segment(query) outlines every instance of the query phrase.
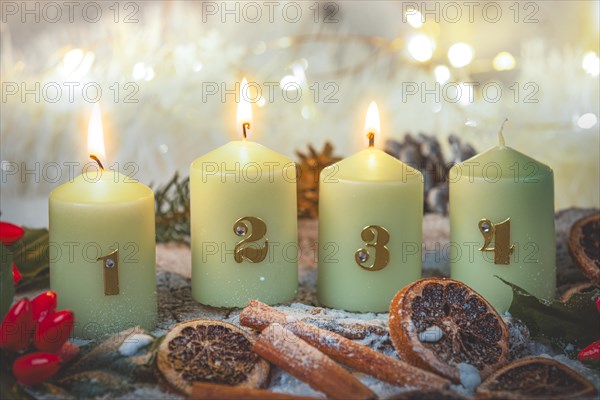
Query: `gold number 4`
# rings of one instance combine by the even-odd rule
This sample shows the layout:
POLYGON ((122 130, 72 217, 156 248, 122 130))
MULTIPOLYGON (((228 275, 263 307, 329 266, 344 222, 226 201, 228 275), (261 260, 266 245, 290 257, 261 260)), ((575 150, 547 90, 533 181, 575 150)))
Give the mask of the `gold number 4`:
POLYGON ((388 247, 386 246, 389 242, 390 238, 389 232, 383 227, 375 225, 371 225, 364 228, 361 233, 361 237, 365 244, 366 248, 361 248, 355 252, 355 262, 362 268, 369 271, 377 271, 386 267, 390 260, 390 253, 388 247), (365 263, 372 257, 368 249, 375 249, 375 256, 371 265, 365 265, 365 263))
POLYGON ((265 222, 259 218, 249 216, 238 219, 233 226, 233 230, 236 235, 245 238, 237 243, 234 249, 234 259, 238 264, 245 260, 254 263, 258 263, 262 261, 266 258, 268 251, 268 239, 265 237, 267 232, 267 227, 265 222), (256 243, 260 241, 264 238, 264 245, 257 247, 256 243))
POLYGON ((496 224, 492 223, 489 219, 481 219, 479 222, 479 229, 484 239, 484 245, 478 250, 485 252, 494 252, 494 263, 507 265, 510 264, 510 256, 514 251, 514 244, 510 245, 510 218, 507 218, 506 220, 496 224), (489 247, 492 241, 494 241, 495 247, 489 247))

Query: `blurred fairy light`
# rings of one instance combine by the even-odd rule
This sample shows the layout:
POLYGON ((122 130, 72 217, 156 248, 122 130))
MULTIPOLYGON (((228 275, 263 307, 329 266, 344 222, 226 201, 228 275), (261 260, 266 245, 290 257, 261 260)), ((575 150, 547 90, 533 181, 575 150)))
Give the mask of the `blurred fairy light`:
POLYGON ((292 42, 291 38, 287 37, 281 37, 278 41, 278 43, 279 47, 284 48, 286 48, 290 46, 292 42))
POLYGON ((511 53, 503 51, 497 54, 493 61, 493 66, 495 70, 500 71, 511 70, 515 68, 516 62, 514 58, 511 53))
POLYGON ((73 49, 66 53, 63 59, 63 72, 68 74, 70 73, 81 64, 84 56, 84 52, 80 49, 73 49))
POLYGON ((280 81, 280 86, 282 89, 287 91, 296 90, 301 86, 299 78, 293 75, 285 75, 280 81))
POLYGON ((309 119, 311 115, 311 113, 309 107, 305 105, 301 109, 301 114, 304 119, 309 119))
POLYGON ((197 61, 198 62, 194 62, 193 67, 192 66, 193 71, 198 72, 202 70, 203 66, 203 64, 201 62, 197 61))
POLYGON ((63 58, 60 70, 63 75, 75 79, 79 79, 89 71, 94 61, 95 57, 94 52, 85 52, 79 48, 68 51, 63 58))
POLYGON ((454 67, 458 68, 463 67, 471 63, 474 55, 473 48, 469 45, 465 43, 456 43, 450 47, 448 51, 448 58, 450 62, 454 67))
POLYGON ((444 84, 449 81, 451 75, 450 71, 448 67, 444 65, 440 65, 434 68, 434 74, 437 82, 441 84, 444 84))
POLYGON ((433 57, 434 43, 428 36, 421 34, 413 36, 409 41, 408 46, 408 51, 411 56, 416 60, 420 62, 424 62, 429 60, 433 57))
POLYGON ((267 48, 266 43, 263 41, 259 41, 254 48, 253 51, 254 54, 257 55, 263 54, 266 50, 267 48))
POLYGON ((590 129, 596 125, 598 121, 597 117, 595 114, 591 113, 587 113, 581 116, 580 116, 577 122, 577 124, 580 128, 585 129, 590 129))
POLYGON ((153 79, 155 75, 154 70, 153 68, 141 62, 139 62, 134 65, 132 75, 133 79, 138 80, 144 80, 149 81, 153 79))
POLYGON ((419 11, 415 10, 411 10, 406 12, 406 20, 413 28, 418 29, 423 26, 422 15, 419 11))
POLYGON ((306 58, 302 58, 297 61, 297 62, 302 68, 302 69, 306 70, 308 67, 308 60, 306 58))
POLYGON ((262 96, 261 95, 257 101, 257 106, 261 108, 265 106, 266 102, 265 98, 262 96))
POLYGON ((163 143, 164 144, 159 145, 159 150, 162 154, 166 154, 169 150, 169 149, 168 145, 167 145, 163 143))
POLYGON ((473 86, 463 82, 460 82, 456 89, 456 96, 458 99, 458 104, 464 107, 471 105, 474 101, 474 90, 473 86))
POLYGON ((600 71, 600 59, 596 53, 592 51, 585 53, 582 62, 582 66, 585 71, 590 75, 595 77, 599 75, 600 71))
POLYGON ((306 86, 307 81, 305 73, 305 67, 303 62, 299 61, 294 63, 291 67, 292 71, 292 75, 287 75, 283 77, 280 81, 280 87, 284 90, 289 91, 293 90, 295 91, 301 89, 306 86))

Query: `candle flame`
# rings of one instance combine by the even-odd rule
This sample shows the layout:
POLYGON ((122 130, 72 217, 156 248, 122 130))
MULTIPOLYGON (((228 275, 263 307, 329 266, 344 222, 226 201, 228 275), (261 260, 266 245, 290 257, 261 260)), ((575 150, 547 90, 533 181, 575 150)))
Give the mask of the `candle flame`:
POLYGON ((106 158, 104 142, 102 121, 99 103, 95 103, 93 107, 88 127, 88 153, 91 158, 96 160, 102 168, 102 166, 105 162, 106 158))
POLYGON ((369 105, 365 121, 365 133, 369 141, 369 147, 374 147, 375 138, 379 136, 381 128, 380 127, 380 121, 379 112, 376 104, 373 100, 369 105))
POLYGON ((240 86, 240 100, 238 104, 237 115, 237 125, 242 134, 244 139, 246 139, 246 131, 250 128, 252 120, 252 114, 250 98, 250 94, 248 88, 248 83, 245 77, 243 79, 240 86))

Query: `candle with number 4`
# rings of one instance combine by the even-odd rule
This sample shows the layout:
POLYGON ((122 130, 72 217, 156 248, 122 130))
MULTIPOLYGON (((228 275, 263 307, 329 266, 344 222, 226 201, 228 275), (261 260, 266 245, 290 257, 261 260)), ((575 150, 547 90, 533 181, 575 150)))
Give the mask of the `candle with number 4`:
POLYGON ((323 305, 352 311, 371 312, 386 312, 393 297, 402 287, 421 277, 421 259, 423 196, 423 182, 421 173, 382 151, 375 148, 374 144, 380 140, 379 116, 375 103, 371 103, 367 115, 365 127, 365 138, 368 143, 368 148, 323 170, 320 177, 319 227, 318 300, 323 305))
POLYGON ((88 129, 88 151, 94 162, 86 165, 82 174, 52 191, 49 198, 50 270, 50 286, 58 295, 58 309, 72 309, 76 316, 75 337, 93 338, 108 334, 113 334, 135 325, 151 330, 155 324, 157 313, 155 259, 154 195, 151 189, 115 171, 104 169, 106 163, 100 109, 96 103, 93 110, 88 129))
POLYGON ((484 296, 501 314, 510 308, 513 290, 496 277, 520 286, 539 298, 548 299, 554 298, 556 282, 553 171, 547 166, 505 145, 501 129, 499 135, 499 145, 460 164, 454 165, 449 174, 451 239, 450 256, 452 278, 462 281, 484 296))
POLYGON ((291 160, 247 138, 251 131, 251 105, 246 79, 241 84, 238 108, 238 124, 241 140, 232 141, 195 160, 190 169, 191 212, 192 286, 192 295, 196 301, 213 306, 228 307, 244 307, 251 298, 271 304, 287 301, 294 297, 297 289, 297 234, 296 167, 291 160))

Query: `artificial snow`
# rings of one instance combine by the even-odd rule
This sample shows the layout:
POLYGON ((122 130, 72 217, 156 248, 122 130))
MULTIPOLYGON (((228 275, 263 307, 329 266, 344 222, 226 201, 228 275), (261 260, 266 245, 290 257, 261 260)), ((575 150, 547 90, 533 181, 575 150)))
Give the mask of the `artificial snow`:
POLYGON ((475 367, 470 364, 464 363, 459 363, 457 366, 460 376, 461 385, 469 392, 473 392, 481 383, 481 378, 479 372, 475 367))
POLYGON ((421 342, 426 342, 433 343, 437 342, 442 338, 444 333, 441 328, 435 325, 434 325, 425 329, 425 331, 418 333, 418 337, 421 342))
POLYGON ((152 343, 155 340, 152 336, 144 334, 133 334, 125 340, 119 348, 118 351, 122 356, 131 356, 137 353, 138 351, 152 343))

